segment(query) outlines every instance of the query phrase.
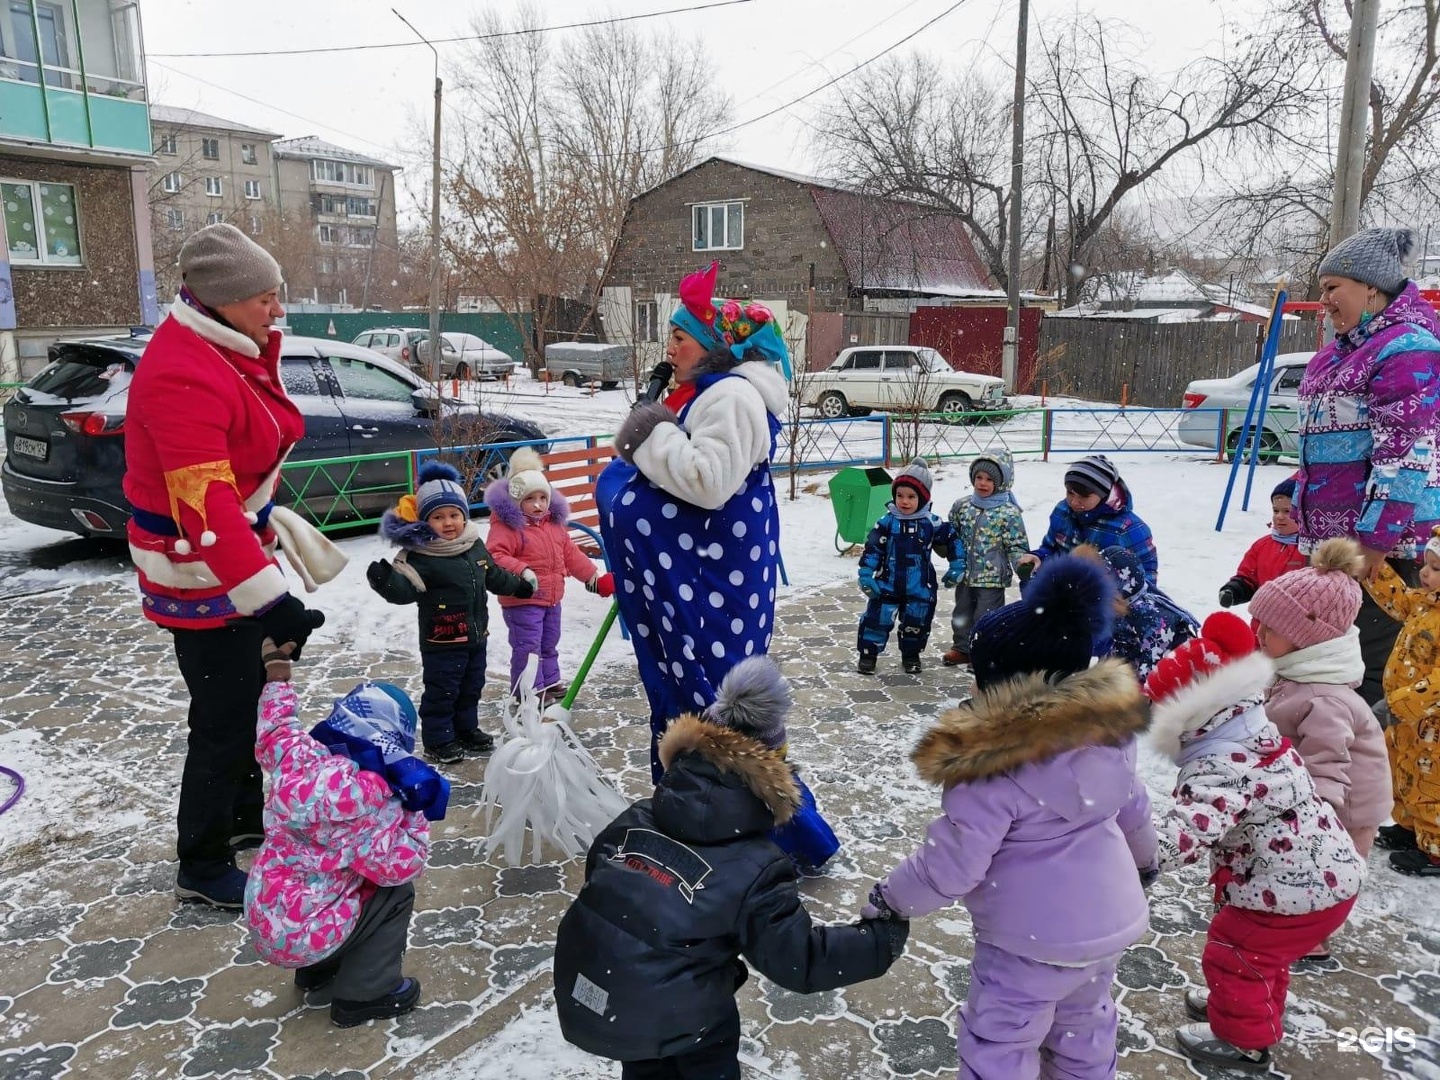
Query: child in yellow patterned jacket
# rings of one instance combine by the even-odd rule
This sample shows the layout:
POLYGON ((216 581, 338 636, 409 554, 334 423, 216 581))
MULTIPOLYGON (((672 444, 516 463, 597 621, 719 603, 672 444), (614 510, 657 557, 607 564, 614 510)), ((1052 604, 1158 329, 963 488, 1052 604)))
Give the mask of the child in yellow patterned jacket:
POLYGON ((1393 814, 1395 825, 1380 827, 1377 845, 1391 850, 1391 868, 1407 874, 1440 878, 1440 654, 1440 527, 1436 527, 1423 553, 1419 587, 1408 587, 1388 564, 1382 561, 1377 581, 1364 585, 1379 606, 1403 625, 1382 676, 1386 703, 1395 721, 1385 732, 1395 798, 1393 814))

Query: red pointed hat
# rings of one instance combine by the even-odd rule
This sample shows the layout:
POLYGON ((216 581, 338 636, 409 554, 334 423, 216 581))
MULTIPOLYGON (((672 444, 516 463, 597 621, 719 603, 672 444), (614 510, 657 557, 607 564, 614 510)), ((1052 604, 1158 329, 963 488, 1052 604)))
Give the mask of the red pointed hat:
POLYGON ((706 270, 694 272, 683 277, 678 288, 679 305, 671 317, 671 323, 709 348, 717 347, 724 343, 716 326, 718 312, 713 301, 715 285, 718 277, 719 264, 716 260, 706 270))

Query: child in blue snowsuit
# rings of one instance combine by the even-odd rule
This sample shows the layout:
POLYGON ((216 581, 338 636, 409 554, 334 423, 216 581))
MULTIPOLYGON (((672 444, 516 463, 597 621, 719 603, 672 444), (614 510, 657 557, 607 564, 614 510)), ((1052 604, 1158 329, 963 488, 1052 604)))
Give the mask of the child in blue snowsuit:
POLYGON ((1100 553, 1118 587, 1117 614, 1108 655, 1125 660, 1132 666, 1142 684, 1164 655, 1199 634, 1199 623, 1194 616, 1157 587, 1148 583, 1140 560, 1133 551, 1116 545, 1106 548, 1100 553))
POLYGON ((869 600, 858 630, 859 673, 874 674, 877 656, 884 648, 898 616, 900 624, 898 643, 905 672, 913 674, 922 671, 921 655, 928 641, 937 601, 937 580, 931 558, 932 550, 949 562, 945 584, 954 585, 964 573, 963 552, 959 551, 952 526, 931 511, 931 473, 923 459, 915 459, 892 480, 892 501, 867 538, 858 571, 860 588, 869 600))
POLYGON ((1092 455, 1072 464, 1064 476, 1065 497, 1052 511, 1047 532, 1040 545, 1018 561, 1035 569, 1045 559, 1070 552, 1080 544, 1088 544, 1100 550, 1117 545, 1135 552, 1150 586, 1157 584, 1158 557, 1150 528, 1134 511, 1132 495, 1113 463, 1103 455, 1092 455))

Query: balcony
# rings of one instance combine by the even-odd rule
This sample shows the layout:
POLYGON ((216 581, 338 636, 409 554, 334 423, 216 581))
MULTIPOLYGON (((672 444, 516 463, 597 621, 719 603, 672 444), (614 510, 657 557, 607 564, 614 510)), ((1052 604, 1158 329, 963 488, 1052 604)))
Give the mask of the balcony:
POLYGON ((0 138, 59 146, 145 155, 152 152, 146 91, 140 66, 139 17, 137 3, 111 0, 10 0, 10 21, 0 26, 0 138))

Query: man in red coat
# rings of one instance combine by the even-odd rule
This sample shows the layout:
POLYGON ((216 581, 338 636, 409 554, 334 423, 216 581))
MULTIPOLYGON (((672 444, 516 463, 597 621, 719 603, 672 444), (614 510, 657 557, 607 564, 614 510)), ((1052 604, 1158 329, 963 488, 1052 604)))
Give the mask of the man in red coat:
POLYGON ((275 559, 275 533, 268 523, 282 460, 304 433, 303 417, 284 391, 279 372, 281 270, 271 255, 230 224, 215 224, 193 234, 179 252, 182 290, 136 366, 127 406, 125 493, 135 510, 127 531, 146 616, 172 633, 178 664, 190 695, 188 749, 179 798, 176 895, 226 908, 241 908, 246 877, 234 864, 235 848, 257 845, 262 837, 262 783, 254 752, 257 707, 264 680, 261 640, 302 644, 322 618, 293 596, 275 559))

